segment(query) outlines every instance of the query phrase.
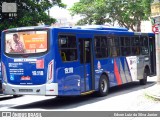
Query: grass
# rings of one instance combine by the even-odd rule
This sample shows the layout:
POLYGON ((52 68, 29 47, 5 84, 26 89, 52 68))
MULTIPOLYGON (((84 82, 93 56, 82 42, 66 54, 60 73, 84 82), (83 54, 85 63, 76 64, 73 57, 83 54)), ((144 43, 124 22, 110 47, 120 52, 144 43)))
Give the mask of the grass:
POLYGON ((160 98, 157 98, 153 96, 146 93, 143 95, 148 99, 153 100, 151 101, 155 101, 158 102, 156 101, 160 102, 160 98))

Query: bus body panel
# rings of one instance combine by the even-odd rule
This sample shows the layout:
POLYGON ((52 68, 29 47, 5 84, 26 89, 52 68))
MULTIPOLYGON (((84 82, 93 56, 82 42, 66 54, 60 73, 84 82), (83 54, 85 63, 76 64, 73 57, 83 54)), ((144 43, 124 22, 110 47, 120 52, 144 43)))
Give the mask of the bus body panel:
POLYGON ((54 28, 53 35, 54 33, 55 47, 55 57, 56 55, 55 60, 56 64, 55 69, 55 79, 58 84, 59 91, 58 92, 59 95, 79 95, 80 93, 80 83, 81 75, 80 70, 83 68, 79 65, 78 61, 72 62, 63 62, 60 55, 60 51, 58 47, 59 45, 58 39, 58 35, 63 32, 63 31, 55 29, 54 28))
POLYGON ((96 81, 97 85, 96 83, 96 88, 98 88, 98 83, 99 79, 102 74, 102 73, 106 73, 108 75, 109 79, 109 83, 110 87, 111 87, 127 83, 137 80, 137 76, 136 78, 137 72, 137 66, 136 57, 132 56, 133 57, 128 57, 110 58, 102 60, 97 60, 97 62, 95 68, 95 75, 97 76, 95 76, 97 83, 96 81), (98 68, 99 64, 101 67, 102 68, 98 68), (130 64, 132 60, 132 62, 134 63, 130 64))

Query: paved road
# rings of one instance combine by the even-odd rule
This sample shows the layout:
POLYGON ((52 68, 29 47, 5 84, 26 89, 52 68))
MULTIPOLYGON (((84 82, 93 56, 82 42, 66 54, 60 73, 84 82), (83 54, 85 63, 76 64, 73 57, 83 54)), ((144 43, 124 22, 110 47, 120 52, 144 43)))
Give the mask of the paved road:
POLYGON ((0 111, 4 111, 5 110, 9 111, 12 110, 23 111, 27 110, 32 111, 36 110, 40 111, 49 110, 53 111, 62 110, 66 110, 70 111, 71 110, 80 111, 84 110, 91 111, 130 111, 134 110, 135 111, 159 111, 160 109, 160 102, 158 101, 154 101, 146 97, 145 96, 145 91, 150 87, 155 84, 156 78, 154 77, 150 77, 146 86, 140 86, 138 82, 136 82, 118 87, 114 87, 110 89, 109 95, 105 97, 95 97, 91 95, 89 96, 59 98, 47 96, 31 96, 31 95, 14 98, 11 96, 0 96, 0 111))

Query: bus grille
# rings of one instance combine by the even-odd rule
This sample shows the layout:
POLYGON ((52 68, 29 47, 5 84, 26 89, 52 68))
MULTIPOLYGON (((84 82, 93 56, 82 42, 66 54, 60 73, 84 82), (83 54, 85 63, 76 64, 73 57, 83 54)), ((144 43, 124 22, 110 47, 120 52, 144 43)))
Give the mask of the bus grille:
POLYGON ((19 92, 33 92, 33 89, 19 89, 19 92))

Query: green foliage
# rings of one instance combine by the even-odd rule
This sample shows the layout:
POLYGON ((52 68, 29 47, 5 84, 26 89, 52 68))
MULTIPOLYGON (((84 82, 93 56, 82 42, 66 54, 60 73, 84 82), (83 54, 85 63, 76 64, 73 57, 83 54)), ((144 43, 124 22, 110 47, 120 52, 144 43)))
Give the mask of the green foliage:
POLYGON ((1 20, 0 25, 0 29, 3 30, 7 28, 19 27, 24 26, 34 26, 38 24, 36 23, 42 22, 46 24, 50 24, 55 22, 57 20, 53 18, 49 17, 46 11, 50 8, 54 6, 57 6, 65 8, 67 6, 60 1, 62 0, 2 0, 4 1, 0 1, 0 11, 2 11, 2 6, 1 6, 3 2, 13 2, 17 3, 17 18, 12 20, 7 18, 3 18, 2 12, 0 15, 1 20))
POLYGON ((80 0, 80 2, 74 4, 74 5, 71 9, 70 7, 71 15, 75 15, 77 14, 81 15, 82 19, 76 24, 84 25, 85 24, 104 24, 107 22, 108 22, 114 25, 116 23, 118 23, 120 26, 125 27, 134 31, 140 31, 140 25, 142 20, 148 20, 150 15, 150 3, 154 0, 80 0))

